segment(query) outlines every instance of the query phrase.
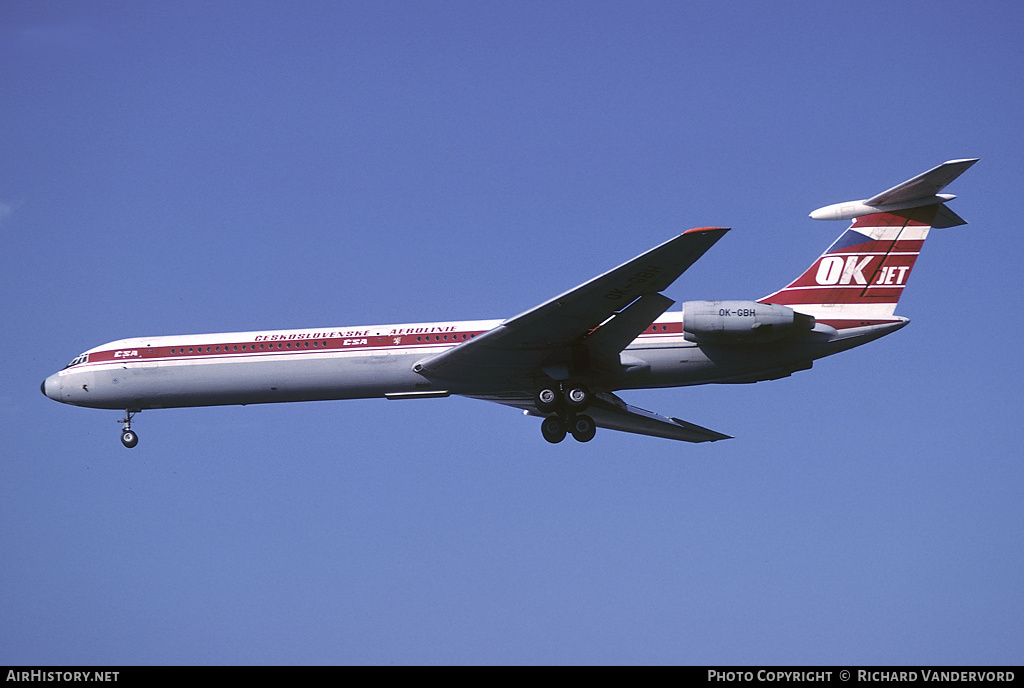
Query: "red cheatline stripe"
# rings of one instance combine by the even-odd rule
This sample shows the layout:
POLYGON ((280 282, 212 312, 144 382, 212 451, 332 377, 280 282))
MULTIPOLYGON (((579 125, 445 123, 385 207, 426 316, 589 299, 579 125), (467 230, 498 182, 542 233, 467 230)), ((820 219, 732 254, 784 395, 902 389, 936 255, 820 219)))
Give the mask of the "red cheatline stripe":
MULTIPOLYGON (((389 335, 341 338, 231 342, 224 344, 205 344, 201 346, 184 344, 167 346, 114 349, 90 353, 87 364, 120 363, 146 361, 174 361, 255 358, 272 356, 335 353, 349 351, 390 350, 402 349, 411 351, 448 345, 453 346, 463 343, 484 332, 479 331, 421 335, 389 335)), ((682 322, 656 323, 643 332, 641 336, 679 335, 682 331, 682 322)))
POLYGON ((875 254, 903 254, 918 255, 921 251, 924 240, 898 240, 894 242, 890 240, 871 240, 858 244, 852 245, 829 251, 826 255, 852 253, 875 254))
POLYGON ((471 339, 484 331, 422 335, 389 335, 357 337, 278 340, 255 342, 250 341, 206 344, 200 346, 186 342, 170 346, 142 347, 115 349, 89 353, 89 363, 161 360, 180 360, 233 357, 256 357, 274 354, 310 354, 358 350, 406 348, 411 349, 458 344, 471 339))

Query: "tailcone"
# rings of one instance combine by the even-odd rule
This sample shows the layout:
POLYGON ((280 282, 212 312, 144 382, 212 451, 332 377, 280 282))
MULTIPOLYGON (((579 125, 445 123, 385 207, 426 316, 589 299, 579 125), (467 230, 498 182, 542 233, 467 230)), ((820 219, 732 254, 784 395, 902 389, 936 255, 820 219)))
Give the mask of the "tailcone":
POLYGON ((905 327, 910 322, 909 318, 895 317, 887 320, 866 321, 862 320, 852 321, 832 321, 828 323, 837 329, 839 335, 833 340, 852 346, 856 346, 885 336, 905 327))

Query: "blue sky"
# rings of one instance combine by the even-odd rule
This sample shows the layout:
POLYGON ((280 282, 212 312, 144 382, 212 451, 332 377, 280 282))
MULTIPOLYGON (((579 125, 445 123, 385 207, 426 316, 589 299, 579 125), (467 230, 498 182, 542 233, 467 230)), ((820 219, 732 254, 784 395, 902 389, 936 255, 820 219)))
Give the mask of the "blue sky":
POLYGON ((1019 664, 1024 648, 1024 579, 1021 432, 1020 198, 1024 185, 1023 7, 1018 2, 435 3, 3 2, 0 32, 0 294, 3 311, 0 492, 0 664, 442 663, 1019 664), (968 226, 932 233, 897 311, 914 322, 896 334, 775 383, 623 393, 629 402, 736 436, 730 441, 698 446, 605 431, 589 444, 545 444, 536 421, 507 408, 457 398, 416 402, 357 401, 144 412, 135 420, 141 444, 129 452, 118 441, 117 413, 61 406, 39 395, 39 382, 86 348, 126 336, 507 317, 515 315, 687 229, 710 224, 735 228, 666 293, 675 300, 761 297, 796 277, 846 226, 807 219, 821 205, 872 195, 950 158, 981 157, 949 190, 968 226))

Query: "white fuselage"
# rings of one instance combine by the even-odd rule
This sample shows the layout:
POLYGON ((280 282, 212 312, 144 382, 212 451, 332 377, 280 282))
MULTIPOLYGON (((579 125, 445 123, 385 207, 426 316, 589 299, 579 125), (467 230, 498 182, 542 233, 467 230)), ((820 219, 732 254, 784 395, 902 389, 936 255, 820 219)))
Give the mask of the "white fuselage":
MULTIPOLYGON (((455 394, 482 395, 511 389, 508 380, 499 388, 461 384, 455 386, 428 379, 412 370, 416 363, 497 327, 501 320, 486 320, 133 338, 110 342, 83 353, 64 369, 48 377, 41 386, 46 397, 72 405, 108 409, 140 409, 366 398, 414 398, 455 394)), ((809 365, 810 360, 861 344, 893 330, 873 328, 814 345, 761 348, 757 356, 701 347, 683 338, 681 312, 665 313, 622 352, 623 373, 591 382, 608 390, 692 385, 713 382, 744 382, 781 377, 809 365)), ((529 392, 539 381, 528 377, 513 382, 511 388, 529 392)))

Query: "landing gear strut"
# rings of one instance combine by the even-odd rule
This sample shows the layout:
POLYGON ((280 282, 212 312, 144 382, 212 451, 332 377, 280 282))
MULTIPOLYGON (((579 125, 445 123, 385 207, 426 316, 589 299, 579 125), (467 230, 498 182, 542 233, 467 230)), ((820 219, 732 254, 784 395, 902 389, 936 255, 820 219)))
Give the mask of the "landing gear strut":
POLYGON ((590 416, 579 412, 590 405, 593 398, 588 389, 581 385, 567 382, 557 386, 553 384, 543 387, 535 395, 534 404, 538 411, 546 415, 541 428, 544 439, 551 443, 559 443, 570 433, 578 442, 588 442, 596 435, 596 424, 590 416))
POLYGON ((126 409, 124 418, 118 421, 123 424, 121 439, 122 444, 127 448, 134 448, 138 443, 138 436, 131 428, 131 420, 140 410, 126 409))

